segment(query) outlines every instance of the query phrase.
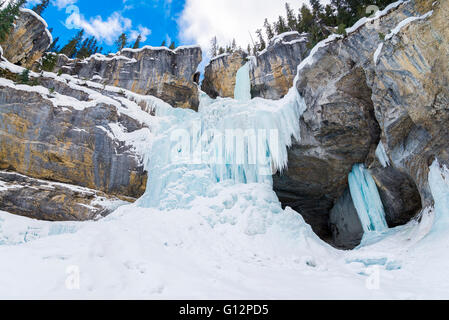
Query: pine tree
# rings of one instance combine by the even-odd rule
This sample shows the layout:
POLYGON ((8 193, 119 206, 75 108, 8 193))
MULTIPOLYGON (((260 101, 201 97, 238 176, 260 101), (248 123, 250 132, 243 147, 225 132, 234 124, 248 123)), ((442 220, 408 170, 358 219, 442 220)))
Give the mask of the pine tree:
POLYGON ((166 41, 164 40, 161 45, 161 47, 165 47, 166 45, 166 41))
POLYGON ((133 46, 133 49, 139 49, 140 47, 140 43, 142 39, 142 35, 140 34, 139 34, 133 46))
POLYGON ((261 29, 257 29, 256 32, 257 35, 259 40, 258 51, 261 51, 265 49, 266 47, 266 43, 264 39, 262 34, 262 30, 261 29))
POLYGON ((169 49, 174 50, 176 47, 175 43, 176 42, 172 41, 169 47, 169 49))
POLYGON ((64 54, 68 57, 71 58, 75 57, 79 49, 80 44, 84 35, 84 29, 82 29, 61 49, 60 53, 64 54))
POLYGON ((323 9, 323 8, 319 0, 309 0, 312 8, 313 16, 316 18, 321 17, 321 16, 323 9))
POLYGON ((53 52, 59 52, 59 45, 56 44, 58 43, 60 38, 58 37, 56 37, 53 41, 48 50, 46 51, 53 52))
POLYGON ((275 28, 276 32, 278 35, 283 33, 287 31, 287 25, 284 18, 285 17, 279 16, 277 23, 275 24, 275 28))
POLYGON ((247 51, 248 55, 252 54, 251 53, 251 48, 250 44, 248 44, 247 51))
POLYGON ((273 29, 271 25, 268 21, 268 19, 265 19, 264 24, 265 31, 267 36, 269 40, 271 39, 275 36, 274 33, 273 29))
POLYGON ((302 32, 309 32, 314 22, 314 19, 312 13, 305 3, 301 8, 300 11, 301 18, 301 22, 299 26, 299 31, 302 32))
POLYGON ((16 16, 18 16, 20 12, 20 8, 25 4, 26 0, 11 0, 8 4, 4 9, 0 11, 0 42, 4 41, 6 38, 15 20, 16 16))
POLYGON ((217 37, 215 36, 211 39, 210 44, 210 52, 209 52, 211 57, 213 57, 217 56, 218 48, 217 37))
POLYGON ((297 25, 297 21, 294 12, 291 8, 289 4, 290 3, 285 3, 286 14, 287 18, 287 24, 291 31, 296 29, 297 25))
POLYGON ((121 51, 123 49, 127 46, 127 41, 128 41, 127 37, 125 33, 122 33, 119 37, 115 42, 115 45, 117 49, 117 51, 121 51))
POLYGON ((42 0, 40 4, 36 5, 32 10, 36 12, 38 15, 42 15, 43 11, 47 8, 49 4, 49 0, 42 0))
POLYGON ((231 52, 235 52, 237 50, 237 46, 236 41, 234 38, 231 43, 231 52))

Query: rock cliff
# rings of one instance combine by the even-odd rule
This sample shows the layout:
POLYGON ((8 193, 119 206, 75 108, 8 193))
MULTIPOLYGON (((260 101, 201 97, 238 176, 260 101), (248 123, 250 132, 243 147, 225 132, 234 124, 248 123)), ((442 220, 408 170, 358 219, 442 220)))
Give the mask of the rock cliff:
POLYGON ((104 85, 116 86, 143 95, 152 95, 159 98, 175 107, 186 108, 197 110, 199 103, 197 84, 199 77, 197 73, 197 68, 202 59, 201 48, 196 46, 188 47, 180 47, 174 50, 163 47, 159 48, 147 47, 140 49, 124 49, 116 54, 111 54, 107 56, 97 54, 85 59, 70 59, 63 55, 58 55, 57 61, 54 72, 61 72, 87 80, 94 81, 104 85))
POLYGON ((45 21, 33 11, 26 9, 21 9, 21 13, 16 20, 13 29, 9 34, 3 43, 0 44, 3 49, 3 56, 12 63, 21 65, 25 67, 30 68, 42 55, 48 48, 52 42, 52 38, 50 33, 47 29, 47 25, 45 21))
POLYGON ((447 122, 448 92, 448 2, 408 1, 391 5, 375 19, 366 19, 348 30, 346 36, 333 36, 314 48, 310 56, 299 66, 297 88, 305 100, 308 108, 300 120, 301 128, 301 140, 294 145, 289 152, 289 169, 284 175, 275 177, 275 188, 284 204, 292 206, 300 212, 322 238, 337 238, 346 232, 347 245, 352 246, 360 236, 361 229, 357 220, 350 217, 352 210, 347 209, 347 217, 341 216, 342 208, 347 208, 347 176, 355 163, 364 163, 369 167, 378 186, 387 216, 387 221, 391 227, 406 223, 417 214, 422 207, 432 204, 427 179, 429 164, 436 158, 447 164, 447 127, 442 124, 447 122), (391 160, 391 167, 383 168, 375 158, 375 150, 380 140, 385 145, 387 155, 391 160), (347 221, 353 221, 348 227, 347 221))
MULTIPOLYGON (((309 51, 307 48, 307 35, 301 34, 297 32, 289 32, 280 35, 272 39, 265 50, 258 53, 257 57, 251 57, 252 64, 250 76, 252 97, 262 97, 268 99, 279 99, 283 97, 293 85, 293 81, 296 75, 297 67, 300 63, 307 55, 309 51)), ((214 99, 218 96, 225 97, 234 97, 235 80, 238 69, 249 60, 246 54, 240 50, 231 54, 224 54, 213 59, 205 69, 205 74, 201 89, 214 99)))

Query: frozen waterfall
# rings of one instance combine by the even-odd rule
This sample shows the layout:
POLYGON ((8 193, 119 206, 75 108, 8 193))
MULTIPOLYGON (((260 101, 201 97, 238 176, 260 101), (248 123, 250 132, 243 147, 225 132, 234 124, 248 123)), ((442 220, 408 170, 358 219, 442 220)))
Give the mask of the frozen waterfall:
POLYGON ((385 218, 385 214, 382 202, 376 185, 371 175, 363 164, 354 165, 352 172, 349 175, 349 183, 350 191, 353 201, 355 207, 359 217, 366 236, 375 233, 381 233, 387 230, 388 228, 385 218))
POLYGON ((249 77, 250 61, 237 72, 235 98, 222 98, 212 99, 201 91, 199 112, 183 109, 178 109, 162 103, 154 106, 154 112, 161 120, 156 132, 154 141, 146 156, 146 168, 149 174, 147 190, 138 203, 144 207, 158 207, 162 209, 173 209, 188 206, 194 198, 206 196, 215 183, 257 183, 272 184, 272 174, 277 170, 281 171, 287 167, 287 148, 293 143, 293 139, 300 139, 299 118, 306 108, 304 101, 293 87, 283 99, 276 101, 259 98, 251 99, 249 77))
POLYGON ((251 100, 251 86, 249 73, 250 71, 250 62, 247 62, 244 66, 239 69, 236 76, 236 83, 234 91, 234 99, 243 102, 251 100))
POLYGON ((436 159, 430 167, 428 179, 429 184, 434 201, 435 219, 433 228, 432 233, 447 232, 449 225, 449 170, 445 165, 441 166, 436 159))

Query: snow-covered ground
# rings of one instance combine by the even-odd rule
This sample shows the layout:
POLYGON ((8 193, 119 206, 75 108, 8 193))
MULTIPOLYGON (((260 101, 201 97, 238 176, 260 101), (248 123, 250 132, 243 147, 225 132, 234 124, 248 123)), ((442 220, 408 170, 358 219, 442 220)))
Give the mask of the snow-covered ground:
POLYGON ((426 211, 420 224, 415 221, 390 231, 390 235, 378 243, 351 251, 339 251, 320 241, 300 215, 290 209, 282 210, 273 191, 267 185, 250 184, 229 186, 218 185, 214 198, 197 198, 190 209, 183 209, 166 212, 129 205, 122 207, 105 219, 96 222, 70 223, 55 223, 36 221, 0 212, 0 258, 0 298, 52 298, 59 299, 72 298, 213 299, 385 299, 429 299, 449 298, 449 260, 447 256, 449 245, 447 231, 432 237, 426 236, 433 224, 433 212, 426 211))

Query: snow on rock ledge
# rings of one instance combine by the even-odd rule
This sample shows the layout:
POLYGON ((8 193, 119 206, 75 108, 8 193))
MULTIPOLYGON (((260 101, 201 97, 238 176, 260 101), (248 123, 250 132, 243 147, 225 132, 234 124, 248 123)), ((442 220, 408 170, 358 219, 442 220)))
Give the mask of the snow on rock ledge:
MULTIPOLYGON (((271 40, 269 46, 256 57, 252 57, 251 74, 250 72, 252 97, 260 97, 277 100, 285 96, 293 85, 293 81, 296 75, 296 71, 298 66, 308 53, 307 45, 308 41, 307 35, 296 32, 288 32, 277 36, 271 40)), ((214 99, 218 96, 225 97, 233 97, 236 74, 239 68, 246 63, 247 58, 247 54, 241 51, 237 51, 232 54, 224 54, 214 58, 205 69, 205 76, 201 89, 214 99)))
POLYGON ((201 48, 196 46, 179 47, 175 51, 164 47, 153 47, 147 46, 140 49, 125 49, 115 54, 104 55, 96 54, 84 60, 76 59, 70 59, 64 55, 59 55, 54 71, 76 76, 80 79, 94 81, 100 84, 114 86, 129 90, 142 95, 151 95, 159 98, 175 107, 192 109, 197 110, 199 103, 197 85, 195 81, 198 66, 202 59, 201 48))
POLYGON ((10 213, 41 220, 56 221, 80 221, 96 219, 109 214, 119 206, 128 203, 95 190, 80 187, 67 184, 58 183, 35 179, 12 172, 0 171, 0 210, 6 211, 10 213))

